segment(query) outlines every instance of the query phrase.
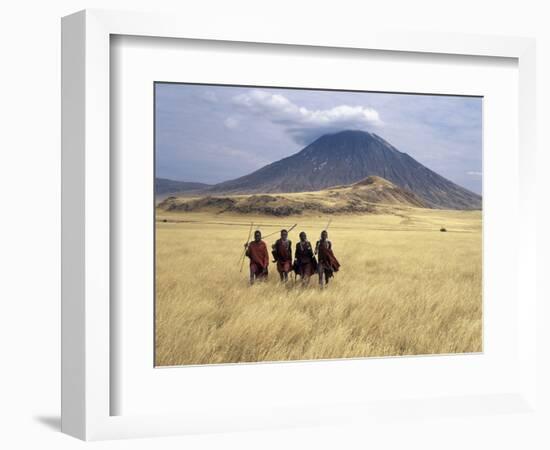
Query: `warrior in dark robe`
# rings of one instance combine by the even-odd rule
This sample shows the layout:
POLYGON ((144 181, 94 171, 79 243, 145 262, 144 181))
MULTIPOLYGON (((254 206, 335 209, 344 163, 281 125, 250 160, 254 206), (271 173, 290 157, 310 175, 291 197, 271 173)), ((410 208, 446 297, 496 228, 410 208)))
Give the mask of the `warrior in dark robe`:
POLYGON ((334 276, 332 275, 340 269, 340 265, 333 252, 332 247, 332 243, 328 239, 328 232, 324 229, 321 234, 321 239, 316 244, 315 254, 318 255, 318 265, 317 270, 319 277, 319 284, 322 289, 328 283, 330 278, 334 276))
POLYGON ((307 236, 305 232, 301 232, 299 236, 300 240, 296 246, 294 267, 295 273, 301 277, 302 283, 304 285, 309 284, 309 279, 315 272, 317 263, 313 251, 311 244, 307 239, 307 236))
POLYGON ((287 282, 289 273, 292 269, 292 242, 288 238, 288 232, 284 228, 281 232, 281 237, 273 244, 272 249, 272 254, 274 258, 273 262, 277 262, 277 270, 280 276, 281 282, 287 282))
POLYGON ((254 241, 245 244, 246 251, 246 255, 250 260, 250 284, 254 284, 255 281, 266 280, 268 273, 269 257, 267 247, 265 243, 261 238, 261 232, 257 229, 254 234, 254 241))

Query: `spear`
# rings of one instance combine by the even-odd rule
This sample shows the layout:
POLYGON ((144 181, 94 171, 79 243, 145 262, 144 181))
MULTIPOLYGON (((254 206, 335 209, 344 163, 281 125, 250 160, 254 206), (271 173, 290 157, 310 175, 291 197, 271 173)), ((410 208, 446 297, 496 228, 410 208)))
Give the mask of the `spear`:
MULTIPOLYGON (((240 272, 242 272, 244 264, 246 253, 246 246, 245 249, 244 248, 243 253, 241 259, 240 272)), ((253 222, 251 222, 247 239, 245 245, 249 243, 253 227, 253 222)))
POLYGON ((291 226, 293 227, 291 227, 287 230, 289 234, 295 227, 296 229, 297 223, 293 225, 291 226))
MULTIPOLYGON (((276 231, 264 236, 262 236, 263 239, 267 238, 276 234, 280 232, 281 231, 276 231)), ((289 233, 298 225, 296 224, 295 224, 291 226, 287 231, 289 233)))
MULTIPOLYGON (((332 219, 333 218, 329 218, 328 222, 326 226, 322 231, 327 231, 331 223, 332 219)), ((317 255, 318 249, 317 245, 316 247, 315 251, 315 255, 317 255)))

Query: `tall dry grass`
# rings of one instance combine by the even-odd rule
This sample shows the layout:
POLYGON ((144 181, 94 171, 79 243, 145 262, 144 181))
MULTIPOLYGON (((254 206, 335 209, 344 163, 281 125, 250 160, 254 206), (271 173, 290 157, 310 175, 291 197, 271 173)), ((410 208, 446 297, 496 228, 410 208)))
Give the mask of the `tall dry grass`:
POLYGON ((157 221, 156 290, 156 365, 177 365, 426 354, 476 352, 482 351, 482 321, 481 216, 479 212, 436 211, 404 208, 397 215, 343 216, 334 217, 329 231, 336 255, 342 264, 341 270, 324 291, 319 290, 316 278, 306 289, 294 284, 281 285, 274 265, 270 265, 270 276, 266 283, 248 286, 247 266, 240 274, 238 261, 251 219, 260 224, 264 234, 296 222, 300 223, 290 237, 296 243, 298 231, 305 230, 314 243, 327 219, 319 217, 280 219, 195 213, 169 215, 159 212, 168 222, 157 221), (447 229, 446 234, 439 231, 441 225, 447 229))

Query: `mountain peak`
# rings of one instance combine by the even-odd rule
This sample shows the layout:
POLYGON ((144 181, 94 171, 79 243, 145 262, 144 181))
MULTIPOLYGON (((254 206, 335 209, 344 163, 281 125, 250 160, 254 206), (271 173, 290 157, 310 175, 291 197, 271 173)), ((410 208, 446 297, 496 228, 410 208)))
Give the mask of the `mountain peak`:
POLYGON ((372 133, 369 132, 365 130, 355 129, 345 129, 347 130, 342 130, 334 133, 330 133, 329 135, 334 136, 338 136, 342 137, 349 136, 371 136, 372 138, 372 133))
POLYGON ((340 153, 360 150, 362 152, 367 152, 371 150, 380 149, 391 152, 402 153, 384 139, 375 133, 364 130, 356 129, 347 129, 338 132, 325 134, 314 141, 303 149, 306 153, 312 154, 312 147, 317 152, 322 152, 323 148, 331 151, 340 153))
POLYGON ((363 186, 371 184, 389 187, 382 183, 390 183, 394 186, 412 192, 422 199, 427 205, 447 209, 481 209, 481 197, 457 185, 434 172, 405 153, 401 152, 377 134, 361 130, 347 129, 335 133, 323 135, 297 153, 268 165, 246 176, 219 184, 211 188, 211 192, 240 193, 282 193, 314 191, 321 190, 331 186, 352 185, 359 182, 363 186))
POLYGON ((354 129, 348 129, 332 133, 328 133, 323 135, 314 142, 325 139, 332 140, 360 139, 366 140, 365 139, 369 140, 374 138, 374 134, 364 130, 354 129))
POLYGON ((373 148, 372 144, 376 143, 377 139, 375 135, 363 130, 353 129, 348 129, 337 132, 324 134, 304 148, 301 152, 305 158, 320 159, 329 162, 334 158, 349 157, 354 153, 359 153, 366 152, 373 148))

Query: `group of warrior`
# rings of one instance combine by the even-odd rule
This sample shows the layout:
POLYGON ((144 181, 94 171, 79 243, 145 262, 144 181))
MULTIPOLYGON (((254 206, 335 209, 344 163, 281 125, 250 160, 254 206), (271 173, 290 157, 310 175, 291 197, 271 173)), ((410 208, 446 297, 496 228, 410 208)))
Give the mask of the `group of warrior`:
MULTIPOLYGON (((339 270, 340 265, 333 252, 331 243, 328 239, 328 232, 323 230, 319 239, 316 244, 314 249, 308 240, 306 233, 302 231, 299 235, 300 241, 296 244, 293 261, 292 243, 288 238, 288 231, 284 228, 280 233, 280 237, 272 246, 273 261, 276 265, 281 282, 286 283, 289 279, 289 274, 294 273, 296 277, 300 277, 302 285, 308 285, 311 276, 318 273, 320 288, 326 287, 333 274, 339 270)), ((253 241, 245 244, 245 255, 250 259, 250 285, 258 281, 266 281, 268 274, 268 267, 270 260, 267 248, 260 231, 256 229, 253 241)))

